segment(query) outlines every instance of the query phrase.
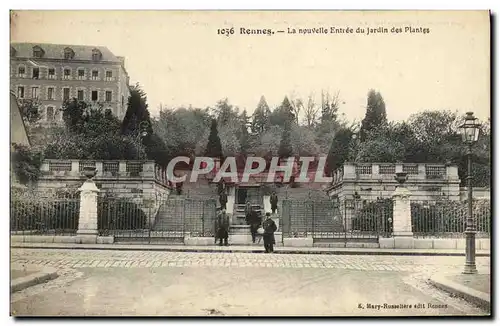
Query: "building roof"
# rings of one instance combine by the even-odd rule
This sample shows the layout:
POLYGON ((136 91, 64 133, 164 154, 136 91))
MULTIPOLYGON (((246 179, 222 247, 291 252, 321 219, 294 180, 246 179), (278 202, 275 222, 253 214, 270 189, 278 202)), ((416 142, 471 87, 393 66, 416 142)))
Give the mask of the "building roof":
POLYGON ((24 121, 22 117, 21 111, 17 101, 16 95, 12 92, 10 92, 10 124, 11 134, 10 138, 11 142, 16 143, 30 147, 31 145, 30 140, 28 136, 26 126, 24 121))
POLYGON ((64 53, 65 48, 71 48, 75 54, 72 60, 92 60, 92 53, 94 49, 98 49, 102 54, 102 61, 121 63, 121 60, 110 51, 107 47, 103 46, 70 45, 62 44, 38 43, 11 43, 11 47, 15 49, 15 53, 14 57, 33 58, 33 47, 38 46, 42 48, 45 53, 44 54, 43 58, 48 59, 56 59, 65 60, 64 53))

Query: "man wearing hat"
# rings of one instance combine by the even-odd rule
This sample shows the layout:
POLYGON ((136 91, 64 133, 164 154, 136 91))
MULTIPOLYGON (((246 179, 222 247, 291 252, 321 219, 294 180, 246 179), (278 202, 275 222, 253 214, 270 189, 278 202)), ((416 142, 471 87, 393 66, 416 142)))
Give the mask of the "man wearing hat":
POLYGON ((227 214, 225 209, 222 209, 221 213, 217 216, 217 218, 215 222, 215 233, 216 231, 215 241, 219 240, 219 245, 222 246, 224 241, 224 246, 228 246, 228 233, 230 225, 229 217, 227 214))
POLYGON ((274 250, 273 245, 274 247, 275 241, 274 232, 276 232, 277 228, 276 224, 275 224, 274 220, 271 219, 271 214, 270 212, 266 212, 266 218, 264 222, 263 221, 262 226, 264 230, 263 238, 264 242, 264 246, 266 253, 272 253, 274 250))

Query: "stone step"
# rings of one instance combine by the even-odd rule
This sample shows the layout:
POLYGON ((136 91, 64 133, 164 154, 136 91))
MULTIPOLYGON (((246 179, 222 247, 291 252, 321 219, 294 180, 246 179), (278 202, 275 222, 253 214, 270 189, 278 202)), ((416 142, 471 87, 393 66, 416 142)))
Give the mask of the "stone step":
POLYGON ((245 224, 234 224, 232 225, 231 226, 229 232, 231 234, 250 234, 250 226, 245 224))

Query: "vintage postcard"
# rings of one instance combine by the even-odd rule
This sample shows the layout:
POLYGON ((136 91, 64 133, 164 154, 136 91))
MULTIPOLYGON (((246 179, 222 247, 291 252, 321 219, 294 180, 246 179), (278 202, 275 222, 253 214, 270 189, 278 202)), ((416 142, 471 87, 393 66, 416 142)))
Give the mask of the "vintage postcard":
POLYGON ((491 316, 490 256, 491 248, 490 11, 49 11, 11 10, 10 15, 10 97, 11 151, 10 238, 11 316, 366 316, 491 316))

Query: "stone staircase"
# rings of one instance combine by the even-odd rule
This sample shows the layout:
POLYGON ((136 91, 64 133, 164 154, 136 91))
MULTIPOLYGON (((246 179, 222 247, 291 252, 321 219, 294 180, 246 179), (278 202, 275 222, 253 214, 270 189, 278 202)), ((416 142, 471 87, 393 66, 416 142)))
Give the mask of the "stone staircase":
POLYGON ((154 225, 152 230, 157 231, 162 231, 183 232, 183 218, 182 220, 184 206, 183 201, 186 197, 185 195, 175 195, 170 198, 163 203, 160 207, 157 214, 154 225))
MULTIPOLYGON (((243 204, 235 204, 234 206, 233 219, 232 224, 235 225, 246 225, 245 216, 245 205, 243 204)), ((263 216, 264 213, 262 205, 254 204, 252 204, 252 208, 256 211, 260 212, 263 216)))
MULTIPOLYGON (((229 235, 229 243, 232 245, 252 245, 252 239, 250 231, 250 226, 246 224, 245 217, 245 204, 235 204, 232 224, 230 228, 229 235)), ((262 205, 254 204, 252 206, 253 210, 259 211, 262 215, 264 212, 262 205)))

